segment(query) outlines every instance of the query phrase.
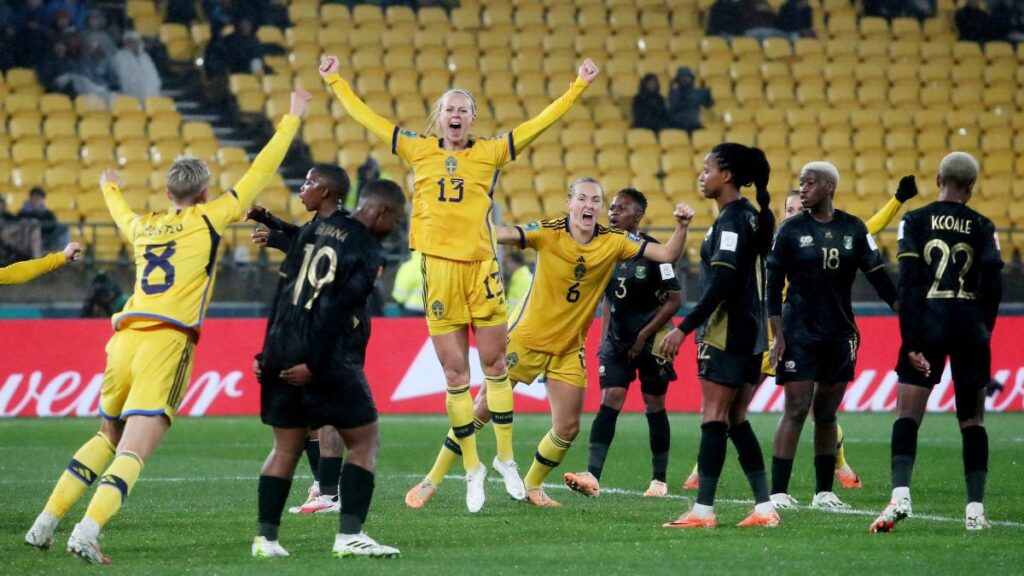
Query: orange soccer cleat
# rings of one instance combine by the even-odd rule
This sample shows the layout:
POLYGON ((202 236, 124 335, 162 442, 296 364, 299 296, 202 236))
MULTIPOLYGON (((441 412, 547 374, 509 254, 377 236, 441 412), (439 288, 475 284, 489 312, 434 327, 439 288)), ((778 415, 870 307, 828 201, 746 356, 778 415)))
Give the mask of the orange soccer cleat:
POLYGON ((589 497, 598 497, 600 494, 600 487, 598 479, 589 472, 574 473, 566 472, 563 477, 565 485, 572 490, 589 497))
POLYGON ((405 497, 405 503, 409 508, 418 509, 422 508, 429 499, 433 496, 436 491, 436 487, 429 478, 424 478, 422 481, 408 491, 405 497))
POLYGON ((525 500, 530 505, 541 507, 561 507, 560 503, 551 499, 542 489, 538 488, 538 489, 527 490, 525 500))
POLYGON ((663 527, 668 528, 717 528, 717 523, 716 515, 712 514, 705 518, 700 518, 691 511, 684 514, 675 520, 664 524, 663 527))
POLYGON ((694 472, 689 475, 685 481, 683 485, 683 490, 697 490, 699 487, 699 477, 698 473, 694 472))
POLYGON ((858 476, 849 465, 845 465, 836 469, 834 473, 836 478, 838 479, 843 488, 850 489, 858 489, 862 487, 862 483, 858 476))
POLYGON ((773 511, 767 514, 758 514, 755 509, 749 516, 736 525, 739 527, 777 527, 781 524, 781 520, 777 512, 773 510, 773 511))

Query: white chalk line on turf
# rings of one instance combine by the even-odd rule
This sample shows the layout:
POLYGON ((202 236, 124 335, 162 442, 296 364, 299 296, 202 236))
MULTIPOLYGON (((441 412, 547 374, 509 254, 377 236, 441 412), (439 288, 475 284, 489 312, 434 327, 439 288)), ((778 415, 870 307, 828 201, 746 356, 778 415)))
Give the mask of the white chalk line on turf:
MULTIPOLYGON (((138 480, 142 483, 238 482, 246 481, 253 482, 259 478, 253 474, 243 476, 199 477, 143 477, 138 480)), ((803 511, 842 514, 871 517, 876 516, 878 512, 867 510, 849 509, 825 510, 804 506, 797 506, 796 511, 803 511)), ((963 518, 934 515, 914 514, 911 519, 945 523, 964 523, 963 518)), ((643 493, 639 491, 620 488, 601 487, 602 494, 611 494, 632 497, 642 497, 643 493)), ((1024 528, 1024 523, 1014 521, 989 519, 991 525, 1015 528, 1024 528)), ((382 478, 417 480, 422 479, 422 475, 408 474, 384 474, 382 478)), ((39 480, 15 480, 5 479, 0 481, 0 485, 29 484, 41 483, 39 480)), ((753 505, 753 500, 717 498, 717 501, 723 503, 753 505)), ((668 500, 691 501, 695 498, 688 495, 668 494, 662 498, 668 500)), ((544 483, 543 487, 547 489, 570 490, 563 484, 544 483)), ((296 474, 294 480, 312 480, 312 476, 307 474, 296 474)), ((463 476, 450 474, 445 476, 446 480, 464 480, 463 476)), ((488 482, 504 484, 501 478, 490 477, 488 482)))

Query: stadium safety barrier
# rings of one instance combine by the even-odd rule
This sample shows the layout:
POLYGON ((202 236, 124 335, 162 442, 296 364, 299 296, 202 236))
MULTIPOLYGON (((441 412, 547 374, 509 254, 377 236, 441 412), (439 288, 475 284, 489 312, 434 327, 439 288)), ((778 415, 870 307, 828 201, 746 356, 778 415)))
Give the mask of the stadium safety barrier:
MULTIPOLYGON (((0 322, 0 417, 96 416, 105 360, 104 347, 111 334, 110 323, 100 320, 15 320, 0 322)), ((266 319, 212 319, 206 323, 197 349, 192 381, 179 412, 183 416, 259 414, 259 386, 252 373, 253 356, 260 350, 265 331, 266 319)), ((422 319, 374 319, 366 372, 381 414, 444 413, 445 380, 422 319)), ((862 342, 855 379, 850 385, 841 409, 848 412, 885 412, 895 410, 897 377, 893 369, 900 340, 896 317, 867 317, 858 319, 862 342)), ((1013 335, 1024 332, 1024 316, 1000 317, 993 339, 993 377, 1004 384, 1003 390, 987 400, 988 411, 1024 411, 1024 350, 1013 335)), ((695 346, 689 338, 675 362, 680 379, 669 388, 666 406, 670 412, 696 412, 700 410, 700 391, 696 377, 695 346)), ((589 383, 585 409, 595 411, 600 401, 596 352, 600 334, 599 318, 589 330, 586 361, 589 383)), ((543 384, 516 385, 516 412, 544 412, 548 410, 543 384)), ((757 412, 782 410, 783 392, 770 378, 756 393, 750 410, 757 412)), ((928 403, 929 411, 950 412, 955 408, 948 364, 928 403)), ((472 381, 477 387, 483 380, 475 347, 470 350, 472 381)), ((630 394, 624 410, 643 411, 639 393, 630 394)))

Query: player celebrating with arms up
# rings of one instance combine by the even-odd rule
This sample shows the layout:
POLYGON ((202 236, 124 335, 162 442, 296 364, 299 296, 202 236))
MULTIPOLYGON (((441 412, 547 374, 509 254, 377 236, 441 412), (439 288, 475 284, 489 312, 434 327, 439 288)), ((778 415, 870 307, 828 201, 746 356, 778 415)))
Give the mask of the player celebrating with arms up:
POLYGON ((135 214, 122 196, 117 171, 105 170, 100 182, 104 199, 119 230, 132 241, 137 272, 134 292, 122 311, 113 317, 114 333, 107 345, 107 366, 100 395, 101 430, 77 451, 55 487, 45 507, 25 537, 28 545, 48 549, 58 522, 98 478, 100 482, 82 521, 76 525, 67 543, 67 551, 92 563, 110 563, 97 545, 101 529, 118 510, 132 491, 146 460, 159 445, 185 395, 192 369, 193 353, 212 293, 216 270, 218 243, 229 223, 238 222, 281 164, 312 97, 299 89, 292 94, 290 113, 283 117, 273 137, 233 189, 208 203, 210 171, 202 160, 180 156, 167 172, 167 194, 173 207, 165 213, 135 214))
POLYGON ((82 254, 82 246, 76 242, 71 242, 60 252, 55 252, 41 258, 19 262, 0 268, 0 285, 22 284, 30 281, 41 275, 58 269, 69 263, 81 260, 82 254))
POLYGON ((800 197, 804 212, 786 220, 780 228, 768 259, 768 313, 774 338, 771 359, 776 369, 776 383, 785 387, 785 407, 775 437, 772 472, 772 500, 779 508, 792 507, 796 503, 788 494, 788 484, 800 434, 808 413, 814 412, 816 489, 810 506, 824 508, 846 508, 833 491, 837 443, 836 413, 854 373, 860 336, 852 312, 851 291, 858 268, 864 273, 882 299, 892 307, 895 301, 895 288, 884 267, 884 262, 870 233, 859 218, 834 208, 832 201, 840 178, 837 169, 828 162, 810 162, 800 172, 800 197), (788 282, 784 308, 782 292, 788 282))
POLYGON ((409 247, 422 253, 427 321, 431 339, 446 376, 446 407, 453 432, 460 449, 467 478, 467 508, 473 513, 483 508, 485 469, 478 457, 473 419, 468 352, 469 327, 473 326, 485 378, 489 407, 495 415, 497 454, 492 466, 504 477, 511 496, 520 500, 524 495, 513 455, 512 439, 513 397, 505 363, 507 310, 494 243, 491 196, 501 168, 518 157, 523 150, 566 112, 598 74, 598 68, 587 58, 568 91, 533 119, 523 123, 506 134, 494 139, 474 139, 468 134, 476 118, 476 103, 468 91, 451 89, 435 102, 426 137, 400 128, 374 112, 356 96, 339 74, 339 62, 336 56, 324 56, 319 71, 348 113, 411 165, 414 173, 414 188, 409 247))
POLYGON ((898 394, 898 415, 891 436, 892 495, 890 503, 870 527, 870 532, 891 532, 897 522, 911 515, 910 483, 916 456, 918 430, 924 416, 929 395, 943 374, 947 356, 951 365, 957 416, 962 436, 963 460, 968 502, 964 521, 968 531, 989 529, 983 505, 988 462, 988 436, 984 426, 985 388, 989 381, 991 357, 990 342, 1001 298, 1001 251, 992 221, 967 206, 978 176, 978 162, 968 154, 954 151, 941 161, 938 174, 939 200, 905 215, 898 232, 900 273, 898 290, 900 306, 899 314, 902 342, 896 371, 899 377, 898 394))

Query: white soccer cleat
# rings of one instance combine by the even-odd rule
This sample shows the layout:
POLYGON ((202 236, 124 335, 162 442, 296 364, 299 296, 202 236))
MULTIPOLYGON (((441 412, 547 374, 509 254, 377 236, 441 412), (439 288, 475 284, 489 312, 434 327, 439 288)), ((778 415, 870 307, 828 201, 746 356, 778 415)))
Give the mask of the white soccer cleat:
POLYGON ((390 558, 400 556, 400 549, 380 544, 364 533, 352 535, 337 533, 332 551, 334 556, 338 558, 355 557, 390 558))
POLYGON ((795 509, 798 505, 798 501, 787 493, 778 493, 770 495, 770 500, 776 509, 795 509))
POLYGON ((288 557, 289 553, 282 547, 278 540, 268 540, 262 536, 256 536, 252 544, 251 552, 253 557, 258 558, 288 557))
POLYGON ((492 468, 500 474, 504 482, 506 491, 511 498, 518 501, 525 499, 526 490, 522 478, 520 477, 519 470, 517 463, 513 460, 506 462, 501 461, 496 455, 492 463, 492 468))
POLYGON ((93 522, 87 519, 75 525, 67 544, 67 549, 68 553, 94 564, 109 564, 110 560, 102 554, 98 544, 99 534, 99 527, 93 522))
POLYGON ((335 513, 340 512, 340 499, 336 496, 333 497, 321 495, 300 506, 299 514, 314 514, 335 513))
POLYGON ((883 510, 879 517, 870 525, 869 532, 873 533, 880 532, 893 532, 897 522, 910 517, 912 514, 911 501, 909 497, 902 497, 890 502, 883 510))
POLYGON ((307 500, 301 505, 292 507, 287 510, 291 514, 300 514, 303 507, 311 503, 320 496, 320 491, 312 486, 309 488, 307 500))
POLYGON ((468 509, 472 514, 480 511, 484 505, 485 499, 484 485, 487 474, 487 469, 482 463, 475 471, 467 472, 466 477, 467 488, 466 499, 466 504, 468 509))
POLYGON ((25 543, 42 551, 48 550, 52 544, 53 535, 60 521, 60 519, 48 512, 42 511, 39 515, 30 529, 25 536, 25 543))
POLYGON ((846 509, 850 506, 843 502, 832 492, 820 492, 815 494, 812 500, 811 507, 814 508, 829 510, 846 509))
POLYGON ((965 526, 968 531, 978 531, 990 529, 991 525, 985 516, 983 506, 981 503, 972 502, 967 505, 965 517, 965 526))

